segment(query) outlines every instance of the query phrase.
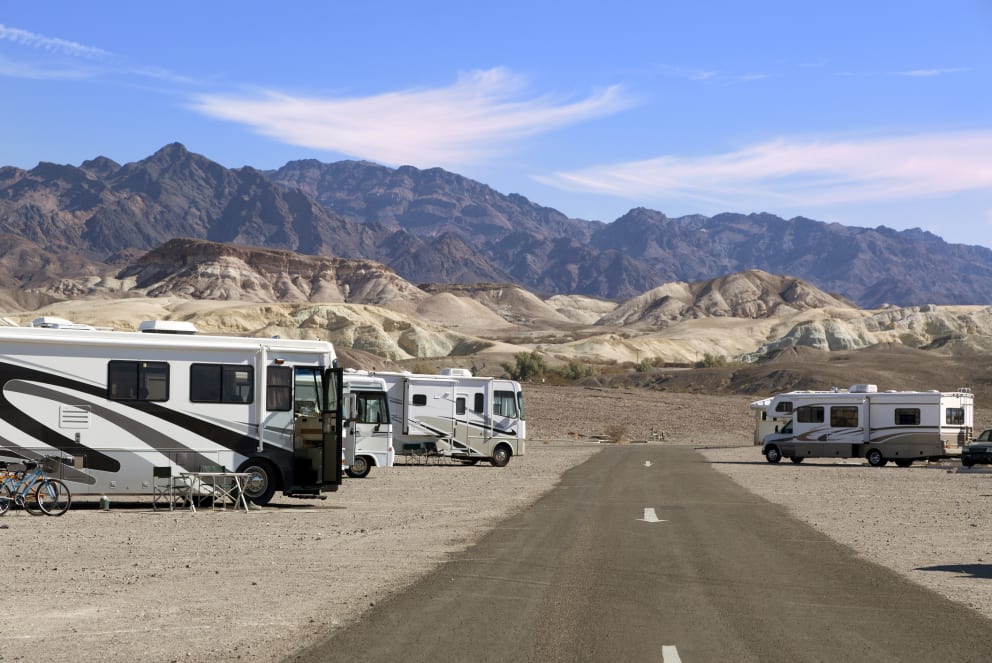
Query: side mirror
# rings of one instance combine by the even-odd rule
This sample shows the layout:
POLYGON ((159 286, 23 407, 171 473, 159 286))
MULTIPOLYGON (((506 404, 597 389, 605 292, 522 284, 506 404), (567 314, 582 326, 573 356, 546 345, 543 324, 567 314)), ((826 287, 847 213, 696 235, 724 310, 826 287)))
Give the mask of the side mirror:
POLYGON ((342 419, 344 423, 350 423, 355 417, 357 410, 357 399, 355 394, 349 393, 344 395, 342 405, 342 419))

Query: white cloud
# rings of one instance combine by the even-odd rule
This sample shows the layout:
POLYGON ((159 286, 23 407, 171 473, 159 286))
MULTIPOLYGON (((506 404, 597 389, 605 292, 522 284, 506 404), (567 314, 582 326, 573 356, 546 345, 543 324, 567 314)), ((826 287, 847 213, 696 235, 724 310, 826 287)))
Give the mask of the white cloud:
POLYGON ((93 59, 97 59, 114 56, 110 52, 94 47, 63 39, 43 36, 24 30, 0 24, 0 40, 5 40, 32 48, 63 55, 93 59))
POLYGON ((260 133, 293 145, 336 152, 392 165, 403 164, 459 165, 476 162, 506 149, 509 142, 622 110, 631 105, 616 85, 574 102, 546 96, 526 97, 523 80, 502 67, 462 75, 451 86, 433 89, 410 89, 364 97, 311 98, 266 91, 251 96, 210 94, 196 96, 192 108, 209 116, 249 125, 260 133))
POLYGON ((641 202, 669 201, 674 198, 705 202, 712 206, 768 208, 773 205, 808 208, 847 203, 893 201, 927 198, 973 190, 992 189, 992 130, 853 140, 811 141, 782 139, 723 154, 703 156, 663 156, 646 160, 593 167, 534 178, 563 190, 611 195, 641 202))
POLYGON ((931 77, 967 71, 969 70, 966 68, 934 68, 930 69, 918 69, 901 72, 897 72, 897 75, 913 77, 931 77))

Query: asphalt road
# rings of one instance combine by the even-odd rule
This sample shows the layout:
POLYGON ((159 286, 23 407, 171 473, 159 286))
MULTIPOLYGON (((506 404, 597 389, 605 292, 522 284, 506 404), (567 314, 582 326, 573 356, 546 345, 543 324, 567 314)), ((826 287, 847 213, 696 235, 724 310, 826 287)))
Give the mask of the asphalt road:
POLYGON ((562 484, 526 511, 502 523, 477 544, 397 596, 376 606, 359 623, 287 659, 296 663, 316 661, 493 662, 676 662, 919 661, 992 661, 992 622, 861 558, 790 516, 785 510, 742 490, 690 449, 646 444, 609 448, 564 475, 562 484))

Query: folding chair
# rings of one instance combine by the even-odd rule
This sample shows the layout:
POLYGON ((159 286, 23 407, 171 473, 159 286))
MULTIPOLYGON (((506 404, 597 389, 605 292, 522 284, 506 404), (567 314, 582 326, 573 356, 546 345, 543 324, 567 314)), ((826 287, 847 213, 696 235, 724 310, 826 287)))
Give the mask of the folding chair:
POLYGON ((175 510, 177 498, 188 498, 189 492, 188 487, 183 483, 177 484, 177 477, 172 476, 172 466, 153 467, 153 510, 157 510, 159 504, 167 504, 170 510, 175 510))

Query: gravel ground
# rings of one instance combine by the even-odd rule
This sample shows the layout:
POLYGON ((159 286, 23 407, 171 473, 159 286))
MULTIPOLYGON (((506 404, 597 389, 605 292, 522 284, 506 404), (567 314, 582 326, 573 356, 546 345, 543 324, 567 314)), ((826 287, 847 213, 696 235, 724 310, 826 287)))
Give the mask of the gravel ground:
POLYGON ((992 616, 992 551, 982 518, 992 493, 992 474, 979 470, 960 472, 957 467, 870 468, 856 462, 767 465, 751 442, 753 427, 746 397, 716 397, 660 392, 528 386, 528 450, 504 468, 439 465, 374 469, 367 479, 349 481, 324 501, 275 500, 270 506, 247 513, 201 511, 152 511, 147 498, 126 503, 115 499, 109 512, 98 511, 93 501, 76 505, 62 518, 36 517, 13 511, 0 520, 10 592, 25 599, 0 615, 0 661, 32 661, 68 657, 81 661, 276 661, 332 629, 343 628, 373 604, 444 562, 450 554, 471 545, 490 527, 551 489, 564 471, 604 448, 597 437, 622 433, 623 440, 702 447, 715 468, 766 499, 788 505, 798 517, 867 557, 992 616))

